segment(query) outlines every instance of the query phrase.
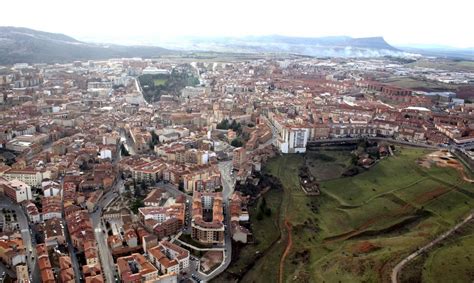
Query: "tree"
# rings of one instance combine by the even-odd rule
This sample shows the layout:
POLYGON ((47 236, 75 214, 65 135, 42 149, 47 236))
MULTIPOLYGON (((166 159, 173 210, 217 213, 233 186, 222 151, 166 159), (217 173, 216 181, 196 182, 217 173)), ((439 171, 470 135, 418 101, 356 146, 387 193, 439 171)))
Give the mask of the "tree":
POLYGON ((152 146, 159 144, 159 137, 154 130, 152 131, 151 132, 151 136, 152 138, 151 143, 154 145, 152 146))
POLYGON ((218 123, 216 127, 218 128, 216 129, 220 129, 225 130, 229 129, 229 121, 227 119, 223 119, 220 123, 218 123))
POLYGON ((143 200, 141 199, 135 199, 132 203, 130 207, 130 208, 135 214, 138 213, 138 208, 143 207, 144 205, 143 200))
POLYGON ((231 146, 235 147, 239 147, 243 146, 243 143, 241 139, 240 138, 236 138, 231 141, 231 146))

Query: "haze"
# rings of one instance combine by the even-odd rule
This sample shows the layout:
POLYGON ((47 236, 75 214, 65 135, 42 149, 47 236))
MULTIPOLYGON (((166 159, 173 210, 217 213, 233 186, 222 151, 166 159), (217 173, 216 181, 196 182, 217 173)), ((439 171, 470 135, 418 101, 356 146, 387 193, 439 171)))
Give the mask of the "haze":
POLYGON ((382 36, 392 45, 422 45, 432 44, 459 47, 474 47, 474 34, 468 29, 472 26, 470 13, 474 7, 472 1, 466 0, 436 1, 436 3, 425 1, 376 1, 372 0, 354 1, 254 1, 247 0, 237 1, 149 1, 142 0, 128 1, 93 1, 89 0, 77 1, 5 1, 2 5, 2 15, 0 25, 25 27, 52 32, 64 33, 82 40, 128 44, 159 44, 159 40, 167 40, 184 36, 232 36, 277 34, 282 35, 311 37, 341 35, 347 35, 355 37, 382 36))

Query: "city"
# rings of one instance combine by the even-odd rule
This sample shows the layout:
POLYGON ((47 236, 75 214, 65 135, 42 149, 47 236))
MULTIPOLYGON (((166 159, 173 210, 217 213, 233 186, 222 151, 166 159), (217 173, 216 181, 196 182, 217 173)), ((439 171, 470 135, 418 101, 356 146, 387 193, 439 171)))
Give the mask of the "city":
MULTIPOLYGON (((344 40, 357 55, 319 56, 298 52, 271 51, 267 40, 259 47, 232 42, 211 44, 217 51, 138 49, 116 46, 88 46, 67 36, 11 27, 1 27, 0 42, 0 282, 89 282, 395 282, 447 282, 458 274, 460 283, 473 281, 474 228, 474 63, 468 58, 444 58, 395 49, 381 38, 344 40), (39 57, 2 52, 1 39, 12 40, 18 36, 54 44, 58 57, 36 51, 39 57), (227 51, 235 43, 236 52, 227 51)), ((196 41, 194 46, 209 46, 196 41)), ((318 41, 314 48, 324 48, 318 41)))

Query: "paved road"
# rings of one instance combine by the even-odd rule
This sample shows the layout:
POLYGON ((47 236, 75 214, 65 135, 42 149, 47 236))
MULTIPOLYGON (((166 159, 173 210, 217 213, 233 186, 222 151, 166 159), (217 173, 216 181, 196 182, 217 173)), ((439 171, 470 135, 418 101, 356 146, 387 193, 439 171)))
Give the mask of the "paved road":
POLYGON ((232 162, 230 161, 219 162, 219 169, 221 173, 223 184, 223 200, 225 212, 225 220, 224 220, 226 227, 225 231, 224 254, 224 260, 222 264, 211 273, 208 275, 201 273, 195 274, 202 280, 207 282, 214 278, 223 272, 227 269, 231 262, 232 254, 232 242, 230 228, 230 217, 229 198, 232 194, 234 190, 235 186, 235 179, 229 174, 232 170, 232 162))
MULTIPOLYGON (((39 269, 37 268, 36 259, 37 258, 34 240, 30 231, 29 222, 23 210, 19 205, 14 203, 9 199, 5 197, 0 197, 0 209, 6 208, 12 210, 14 210, 17 216, 17 220, 24 243, 26 250, 27 258, 27 262, 30 274, 31 274, 34 282, 40 282, 35 280, 39 280, 39 269), (30 250, 32 251, 30 255, 30 250)), ((9 275, 15 275, 12 277, 16 277, 16 272, 13 272, 9 275)))
POLYGON ((406 264, 424 252, 425 252, 440 242, 444 240, 464 225, 470 221, 474 218, 474 212, 472 212, 462 220, 462 221, 446 232, 442 234, 437 238, 408 256, 395 266, 392 271, 391 278, 391 283, 398 283, 398 280, 400 272, 406 264))
POLYGON ((104 194, 97 204, 97 209, 92 213, 90 215, 99 251, 99 254, 104 275, 107 282, 115 282, 115 276, 117 275, 115 271, 115 267, 111 252, 107 243, 106 239, 107 235, 102 232, 106 229, 101 220, 101 216, 104 208, 106 208, 118 195, 119 188, 123 186, 124 182, 121 178, 117 178, 116 182, 109 191, 104 194))

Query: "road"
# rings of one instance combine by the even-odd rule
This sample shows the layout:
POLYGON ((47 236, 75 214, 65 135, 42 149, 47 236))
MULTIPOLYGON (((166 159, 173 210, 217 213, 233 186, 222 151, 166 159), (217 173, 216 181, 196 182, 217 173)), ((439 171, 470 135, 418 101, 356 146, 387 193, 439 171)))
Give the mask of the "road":
MULTIPOLYGON (((229 199, 233 193, 235 188, 236 180, 233 174, 233 170, 232 161, 221 161, 218 165, 221 175, 223 190, 223 195, 225 214, 225 223, 226 227, 225 232, 224 255, 224 260, 222 264, 216 269, 208 275, 201 273, 196 274, 201 280, 205 281, 209 281, 211 280, 226 270, 229 266, 231 262, 232 256, 232 243, 230 227, 230 212, 229 199)), ((278 135, 276 130, 267 120, 267 124, 271 127, 272 131, 272 138, 264 144, 259 145, 258 149, 263 148, 271 144, 274 144, 278 135)), ((248 154, 252 153, 254 151, 250 151, 248 154)))
MULTIPOLYGON (((40 278, 39 269, 37 268, 36 259, 37 259, 35 246, 34 239, 32 239, 32 233, 30 232, 30 228, 28 219, 22 208, 17 204, 14 203, 9 199, 5 197, 0 197, 0 209, 6 208, 12 210, 14 210, 17 216, 17 220, 25 247, 26 248, 27 262, 30 274, 32 275, 32 282, 40 282, 40 278), (32 251, 30 255, 30 250, 32 251)), ((7 272, 14 277, 16 277, 16 272, 7 272)), ((0 270, 2 269, 0 266, 0 270)))
POLYGON ((232 170, 232 161, 223 161, 218 164, 219 169, 221 173, 222 182, 223 190, 223 201, 225 212, 225 220, 224 220, 226 227, 225 231, 224 254, 224 259, 223 263, 211 273, 207 275, 200 272, 196 274, 200 279, 206 282, 214 278, 223 272, 227 269, 231 262, 232 254, 232 242, 230 228, 230 215, 229 198, 232 194, 234 190, 235 186, 235 180, 230 173, 232 170))
POLYGON ((398 283, 398 280, 400 272, 406 264, 421 254, 425 252, 431 248, 447 238, 464 225, 470 221, 474 218, 474 212, 469 213, 462 221, 449 230, 442 234, 437 238, 408 256, 395 266, 392 271, 391 278, 391 283, 398 283))
POLYGON ((103 233, 105 227, 101 219, 102 213, 104 208, 105 208, 118 196, 119 188, 124 185, 124 182, 119 176, 111 189, 104 193, 104 194, 98 202, 96 210, 92 213, 90 215, 96 239, 103 272, 106 280, 106 282, 115 282, 115 278, 117 275, 115 269, 114 261, 110 250, 108 246, 106 241, 107 235, 103 233))

